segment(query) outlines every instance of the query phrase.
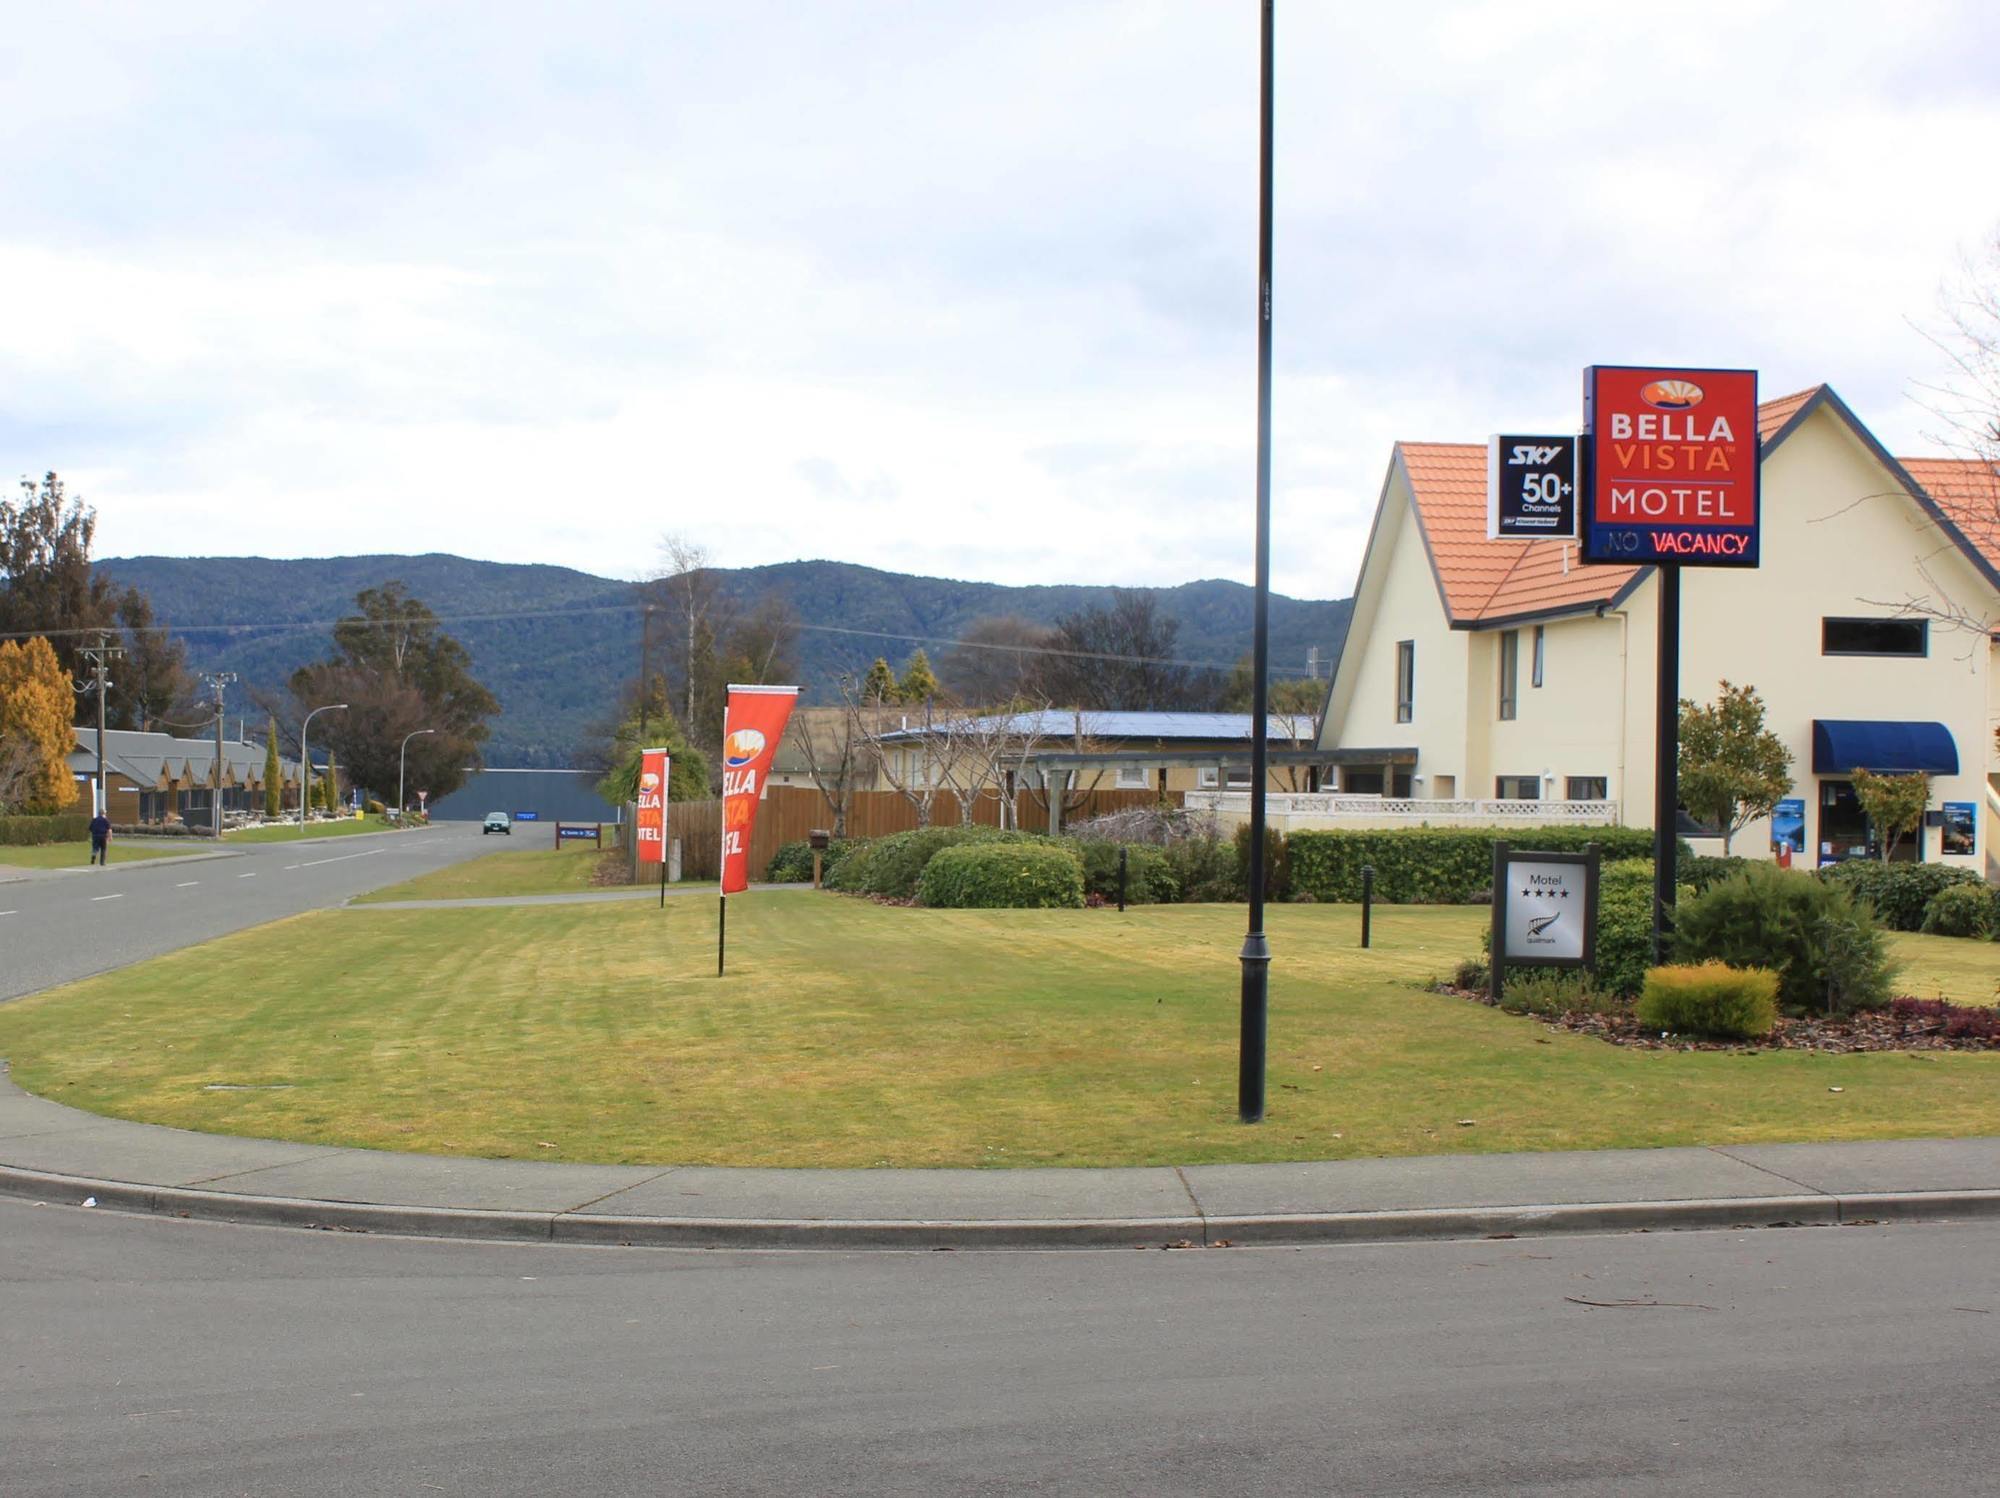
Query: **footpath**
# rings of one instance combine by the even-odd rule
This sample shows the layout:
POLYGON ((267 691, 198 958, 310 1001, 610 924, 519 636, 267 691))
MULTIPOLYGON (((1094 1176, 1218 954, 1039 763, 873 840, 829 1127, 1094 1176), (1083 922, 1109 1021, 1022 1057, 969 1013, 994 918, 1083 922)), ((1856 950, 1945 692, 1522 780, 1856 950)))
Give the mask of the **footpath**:
POLYGON ((40 1202, 253 1224, 440 1237, 690 1248, 907 1249, 1183 1247, 1385 1241, 1645 1230, 1819 1225, 2000 1215, 2000 1139, 1922 1140, 1112 1169, 812 1170, 597 1165, 436 1157, 203 1134, 94 1116, 20 1091, 0 1068, 0 1194, 40 1202))

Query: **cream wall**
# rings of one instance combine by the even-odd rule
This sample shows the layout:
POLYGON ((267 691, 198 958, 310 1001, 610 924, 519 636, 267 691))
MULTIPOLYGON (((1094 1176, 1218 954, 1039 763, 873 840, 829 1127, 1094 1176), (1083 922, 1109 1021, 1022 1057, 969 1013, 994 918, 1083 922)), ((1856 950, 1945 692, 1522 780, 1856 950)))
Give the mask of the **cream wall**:
POLYGON ((1627 723, 1622 694, 1629 682, 1622 655, 1623 625, 1591 615, 1544 620, 1544 685, 1532 686, 1534 623, 1518 625, 1520 645, 1516 719, 1498 719, 1502 630, 1481 630, 1473 638, 1468 685, 1468 721, 1481 724, 1481 751, 1476 756, 1477 789, 1463 793, 1494 797, 1499 775, 1543 775, 1545 799, 1563 799, 1569 776, 1602 776, 1612 800, 1621 796, 1620 748, 1627 723))
POLYGON ((1465 670, 1468 636, 1449 628, 1420 530, 1415 520, 1407 481, 1399 467, 1391 476, 1374 545, 1378 555, 1369 598, 1357 599, 1357 617, 1350 627, 1350 641, 1369 643, 1358 652, 1344 649, 1321 744, 1358 748, 1421 747, 1423 754, 1414 770, 1425 782, 1412 790, 1419 796, 1438 796, 1438 776, 1453 777, 1458 795, 1487 794, 1467 790, 1465 670), (1415 641, 1413 721, 1397 721, 1397 641, 1415 641))

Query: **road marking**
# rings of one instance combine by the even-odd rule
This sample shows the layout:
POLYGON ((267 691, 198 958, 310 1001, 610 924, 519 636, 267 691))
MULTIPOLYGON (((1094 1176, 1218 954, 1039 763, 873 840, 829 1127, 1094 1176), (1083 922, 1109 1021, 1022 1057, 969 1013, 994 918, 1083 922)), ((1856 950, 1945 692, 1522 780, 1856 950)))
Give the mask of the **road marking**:
POLYGON ((175 887, 180 888, 194 887, 198 885, 200 881, 188 881, 177 884, 175 887))
POLYGON ((240 879, 245 879, 257 877, 255 873, 244 873, 237 876, 240 879))
POLYGON ((19 912, 12 910, 0 911, 0 917, 16 915, 19 912))
POLYGON ((297 867, 311 867, 344 861, 367 856, 374 856, 384 850, 378 849, 372 849, 367 851, 318 860, 297 867))
POLYGON ((292 865, 284 867, 283 871, 292 871, 303 867, 303 865, 292 865))
POLYGON ((121 893, 109 894, 90 898, 93 903, 116 899, 124 897, 122 891, 121 893))

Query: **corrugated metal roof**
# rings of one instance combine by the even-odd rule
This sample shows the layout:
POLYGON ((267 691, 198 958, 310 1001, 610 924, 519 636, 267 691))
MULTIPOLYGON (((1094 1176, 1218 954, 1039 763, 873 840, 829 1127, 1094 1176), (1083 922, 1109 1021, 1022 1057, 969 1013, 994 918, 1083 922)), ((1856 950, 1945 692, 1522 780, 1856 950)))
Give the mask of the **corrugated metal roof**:
MULTIPOLYGON (((968 720, 976 732, 996 731, 1003 723, 1010 732, 1050 739, 1073 739, 1080 733, 1087 739, 1198 740, 1250 740, 1253 716, 1248 713, 1223 713, 1174 711, 1086 710, 1050 709, 1009 715, 985 715, 968 720)), ((1297 736, 1288 715, 1272 714, 1268 726, 1268 739, 1288 742, 1297 736)), ((918 721, 905 728, 882 736, 887 740, 921 738, 927 730, 918 721)))

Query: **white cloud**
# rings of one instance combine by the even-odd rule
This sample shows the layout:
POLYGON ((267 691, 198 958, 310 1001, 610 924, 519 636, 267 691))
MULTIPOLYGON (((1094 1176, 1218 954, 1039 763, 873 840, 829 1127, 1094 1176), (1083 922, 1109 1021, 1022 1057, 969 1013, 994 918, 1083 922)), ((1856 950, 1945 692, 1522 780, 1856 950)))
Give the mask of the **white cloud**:
MULTIPOLYGON (((31 16, 18 39, 0 131, 15 209, 0 232, 0 375, 9 391, 0 439, 19 471, 61 467, 99 508, 106 552, 446 550, 631 573, 663 529, 693 532, 729 563, 812 555, 1007 581, 1165 581, 1248 574, 1254 426, 1254 10, 1192 1, 919 6, 854 3, 588 6, 510 7, 144 10, 109 22, 63 7, 31 16)), ((1907 323, 1931 315, 1936 286, 2000 214, 1982 194, 2000 108, 1985 72, 2000 26, 1976 0, 1879 7, 1696 2, 1655 14, 1585 3, 1281 9, 1274 529, 1278 586, 1313 597, 1347 591, 1394 438, 1476 439, 1499 424, 1573 421, 1582 364, 1600 358, 1757 364, 1771 392, 1830 379, 1894 448, 1917 449, 1924 419, 1901 393, 1939 361, 1907 323)))

